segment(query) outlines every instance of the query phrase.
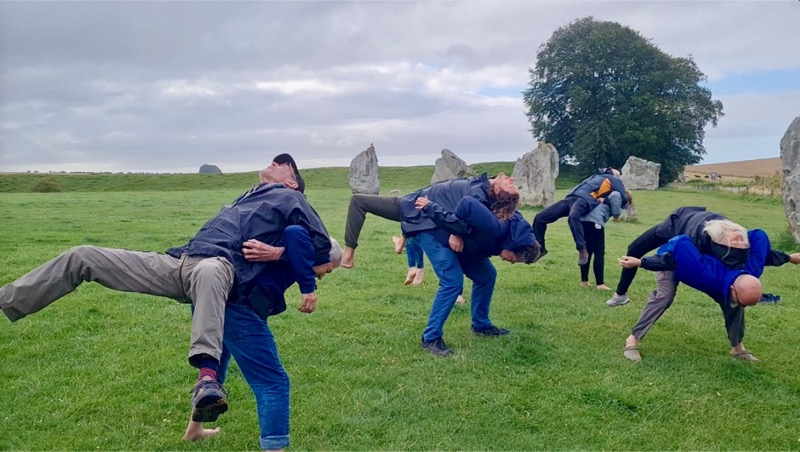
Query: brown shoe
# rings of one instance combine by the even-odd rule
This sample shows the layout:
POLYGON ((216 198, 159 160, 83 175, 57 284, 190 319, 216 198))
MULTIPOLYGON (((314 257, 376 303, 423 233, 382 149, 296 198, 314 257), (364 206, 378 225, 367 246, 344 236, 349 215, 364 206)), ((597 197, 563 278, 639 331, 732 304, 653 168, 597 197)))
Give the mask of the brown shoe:
POLYGON ((578 251, 579 253, 578 261, 578 265, 584 265, 588 263, 588 252, 586 248, 584 247, 578 251))

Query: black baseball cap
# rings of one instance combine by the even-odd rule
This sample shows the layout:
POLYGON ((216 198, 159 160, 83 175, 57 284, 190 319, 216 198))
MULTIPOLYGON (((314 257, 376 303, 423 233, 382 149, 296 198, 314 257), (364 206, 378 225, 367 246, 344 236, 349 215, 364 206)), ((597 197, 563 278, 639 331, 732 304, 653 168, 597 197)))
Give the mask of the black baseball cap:
POLYGON ((298 168, 295 161, 291 155, 287 153, 283 153, 276 156, 273 160, 274 163, 281 164, 289 164, 293 170, 294 175, 296 180, 298 184, 297 191, 304 193, 305 184, 303 179, 299 172, 298 168))

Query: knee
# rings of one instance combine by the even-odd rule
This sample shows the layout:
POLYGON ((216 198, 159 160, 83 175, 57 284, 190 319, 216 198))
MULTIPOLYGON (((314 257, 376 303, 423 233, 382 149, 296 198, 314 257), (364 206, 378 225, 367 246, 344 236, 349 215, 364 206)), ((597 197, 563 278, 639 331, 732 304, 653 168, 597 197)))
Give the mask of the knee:
POLYGON ((92 256, 98 254, 98 247, 89 245, 79 245, 71 248, 64 252, 62 256, 73 262, 86 262, 92 256))

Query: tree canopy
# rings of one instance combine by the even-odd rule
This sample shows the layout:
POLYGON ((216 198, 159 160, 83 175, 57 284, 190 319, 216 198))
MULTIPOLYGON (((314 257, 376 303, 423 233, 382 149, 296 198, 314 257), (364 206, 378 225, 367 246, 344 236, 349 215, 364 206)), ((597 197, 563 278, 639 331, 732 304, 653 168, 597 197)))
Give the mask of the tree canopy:
POLYGON ((539 47, 535 69, 530 69, 529 89, 522 92, 534 138, 551 143, 557 148, 562 161, 576 162, 585 171, 607 166, 621 168, 630 155, 661 163, 661 184, 675 180, 684 166, 699 163, 706 152, 703 145, 704 127, 710 122, 714 127, 723 114, 721 101, 712 99, 710 90, 699 84, 707 79, 690 57, 676 58, 664 53, 633 29, 614 22, 602 22, 586 16, 556 30, 548 41, 539 47))

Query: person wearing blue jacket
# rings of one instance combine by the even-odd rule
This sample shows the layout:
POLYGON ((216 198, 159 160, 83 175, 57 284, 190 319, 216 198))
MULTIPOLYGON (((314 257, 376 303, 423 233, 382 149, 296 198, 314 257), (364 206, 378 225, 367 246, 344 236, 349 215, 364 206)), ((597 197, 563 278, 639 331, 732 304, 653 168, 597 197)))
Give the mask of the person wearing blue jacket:
MULTIPOLYGON (((622 212, 621 205, 621 195, 617 192, 611 192, 606 199, 581 219, 588 255, 587 263, 580 265, 581 286, 589 287, 589 269, 592 265, 597 290, 612 290, 604 282, 605 229, 605 225, 612 216, 618 222, 622 212)), ((633 200, 628 192, 629 204, 633 200)))
POLYGON ((585 265, 588 261, 588 254, 581 218, 586 215, 611 193, 616 191, 621 197, 621 207, 625 208, 628 202, 626 191, 618 170, 609 167, 589 177, 573 188, 564 199, 553 204, 541 211, 534 217, 533 226, 535 236, 541 247, 541 257, 548 253, 545 241, 547 225, 556 221, 561 218, 566 217, 578 252, 578 265, 585 265))
MULTIPOLYGON (((796 264, 800 263, 800 253, 790 255, 772 249, 768 236, 760 229, 748 230, 749 257, 742 268, 733 269, 723 264, 718 257, 700 252, 689 236, 681 235, 673 238, 659 248, 657 255, 640 259, 628 256, 620 257, 620 265, 626 268, 640 267, 656 272, 657 290, 651 293, 644 309, 626 342, 623 353, 626 358, 633 361, 641 361, 638 345, 652 326, 671 305, 674 300, 679 282, 683 283, 710 296, 721 307, 731 349, 730 354, 735 358, 748 361, 759 361, 756 357, 745 348, 743 342, 745 325, 744 320, 744 307, 757 304, 761 297, 761 284, 758 278, 762 275, 765 266, 779 266, 789 262, 796 264)), ((713 222, 707 229, 715 227, 713 222)))
POLYGON ((496 337, 509 334, 509 330, 496 327, 489 318, 489 310, 496 280, 496 270, 488 257, 495 256, 512 263, 518 262, 531 263, 538 257, 538 247, 531 227, 518 211, 506 220, 499 220, 488 208, 475 198, 463 197, 452 213, 421 195, 414 201, 415 209, 438 227, 419 231, 408 230, 406 222, 402 222, 404 232, 418 239, 439 280, 439 286, 433 301, 427 325, 422 335, 421 344, 424 349, 437 356, 448 356, 452 353, 443 340, 444 325, 459 295, 463 292, 464 275, 473 281, 470 307, 471 315, 471 331, 478 336, 496 337))
POLYGON ((433 222, 419 215, 414 208, 414 200, 421 196, 425 196, 452 212, 463 197, 473 197, 486 206, 500 218, 506 218, 516 211, 519 200, 519 193, 513 179, 500 172, 495 178, 491 178, 485 173, 476 177, 445 180, 416 191, 403 197, 390 197, 374 195, 355 194, 351 198, 346 222, 344 255, 341 266, 345 268, 353 268, 355 251, 358 245, 358 239, 366 218, 366 214, 370 213, 392 221, 405 221, 408 231, 419 231, 437 227, 433 222), (400 205, 405 200, 405 209, 400 205))
POLYGON ((12 322, 39 311, 74 290, 84 281, 93 281, 111 289, 167 297, 194 305, 189 356, 189 363, 201 371, 192 395, 192 416, 195 421, 212 422, 227 409, 227 396, 215 378, 222 349, 225 304, 230 292, 242 289, 263 269, 265 263, 247 260, 247 240, 254 239, 264 243, 278 244, 285 228, 290 225, 298 225, 308 229, 314 248, 315 264, 320 265, 330 262, 331 242, 323 223, 301 193, 296 191, 295 169, 289 164, 273 163, 259 172, 260 183, 225 207, 202 227, 186 245, 168 250, 166 254, 86 246, 74 247, 0 289, 0 308, 12 322))
MULTIPOLYGON (((647 230, 629 244, 626 255, 637 258, 657 249, 675 236, 687 234, 701 253, 713 255, 730 268, 741 268, 749 257, 749 251, 745 242, 747 231, 744 227, 731 221, 721 213, 708 211, 703 206, 683 206, 677 208, 663 221, 647 230), (715 222, 719 227, 712 229, 715 233, 713 237, 705 230, 708 221, 715 222)), ((638 268, 623 268, 615 292, 606 302, 609 308, 626 304, 630 301, 627 292, 635 277, 638 268)))
MULTIPOLYGON (((286 448, 289 444, 289 421, 290 405, 289 378, 281 363, 275 341, 268 325, 268 317, 285 311, 285 291, 296 282, 302 295, 301 312, 312 313, 317 305, 316 280, 320 280, 337 266, 341 259, 341 249, 333 238, 329 264, 315 265, 315 252, 309 232, 301 226, 291 225, 284 230, 280 246, 276 247, 262 243, 258 244, 259 254, 250 258, 266 262, 262 271, 243 289, 229 299, 226 305, 222 355, 217 380, 220 384, 224 383, 231 358, 235 359, 241 372, 255 396, 260 431, 259 442, 262 450, 277 450, 286 448)), ((184 437, 188 441, 194 441, 216 435, 221 429, 205 429, 202 423, 190 419, 184 437)))

